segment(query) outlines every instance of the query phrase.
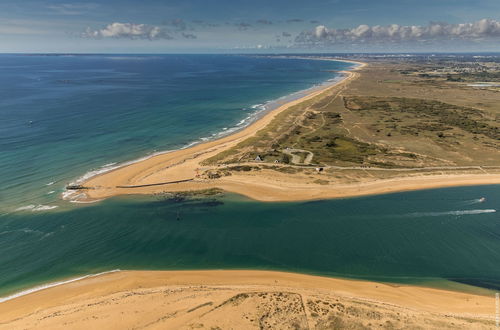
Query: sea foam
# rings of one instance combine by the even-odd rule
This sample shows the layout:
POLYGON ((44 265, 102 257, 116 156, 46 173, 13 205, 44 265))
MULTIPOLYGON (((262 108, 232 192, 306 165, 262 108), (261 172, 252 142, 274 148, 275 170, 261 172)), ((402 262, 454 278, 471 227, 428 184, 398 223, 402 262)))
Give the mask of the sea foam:
POLYGON ((49 288, 55 287, 61 285, 70 283, 84 279, 98 276, 109 273, 112 273, 120 271, 120 269, 116 269, 114 270, 108 271, 95 274, 92 274, 79 277, 63 281, 56 282, 50 283, 43 285, 37 286, 33 288, 21 291, 11 295, 4 297, 0 297, 0 303, 2 303, 16 298, 49 288))
POLYGON ((472 205, 482 203, 486 200, 483 198, 476 198, 478 199, 469 200, 464 202, 464 205, 472 205))
POLYGON ((418 212, 412 213, 405 215, 408 217, 429 217, 440 216, 453 215, 457 216, 464 215, 473 215, 490 213, 494 213, 497 211, 494 209, 476 209, 472 210, 457 210, 453 211, 435 212, 418 212))
POLYGON ((30 205, 20 207, 14 210, 17 211, 26 211, 31 210, 32 212, 41 211, 51 210, 56 208, 59 206, 53 205, 43 205, 39 204, 39 205, 30 204, 30 205))

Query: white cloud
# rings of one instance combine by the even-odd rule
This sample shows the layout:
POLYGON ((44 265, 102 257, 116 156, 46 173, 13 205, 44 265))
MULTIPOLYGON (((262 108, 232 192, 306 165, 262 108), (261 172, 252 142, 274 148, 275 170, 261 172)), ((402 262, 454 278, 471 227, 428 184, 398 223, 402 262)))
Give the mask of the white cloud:
POLYGON ((384 26, 370 26, 363 24, 351 29, 329 29, 322 25, 317 26, 313 31, 303 31, 296 39, 297 44, 323 45, 332 44, 361 43, 379 43, 388 42, 393 43, 415 41, 427 41, 429 42, 441 40, 469 40, 500 39, 500 22, 492 19, 483 19, 472 23, 453 24, 438 22, 431 23, 426 26, 402 26, 395 24, 384 26))
POLYGON ((315 32, 314 34, 317 39, 321 39, 326 37, 327 36, 329 31, 328 30, 325 26, 321 25, 320 25, 315 28, 315 32))
POLYGON ((161 39, 173 39, 173 37, 164 29, 158 26, 144 24, 124 23, 114 22, 101 29, 95 30, 88 28, 83 34, 84 37, 91 38, 117 38, 140 39, 158 40, 161 39))

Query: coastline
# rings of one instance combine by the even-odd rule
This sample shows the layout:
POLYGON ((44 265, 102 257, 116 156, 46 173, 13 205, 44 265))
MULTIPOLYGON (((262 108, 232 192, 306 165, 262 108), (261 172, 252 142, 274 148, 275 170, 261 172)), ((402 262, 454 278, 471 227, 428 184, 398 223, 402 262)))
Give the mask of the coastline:
MULTIPOLYGON (((140 301, 133 300, 133 309, 142 306, 148 311, 160 307, 165 314, 165 301, 169 307, 173 299, 182 300, 175 293, 185 292, 184 300, 195 299, 190 306, 183 306, 184 311, 193 311, 209 301, 214 301, 217 294, 224 292, 224 300, 234 295, 248 294, 254 292, 292 292, 302 295, 330 295, 342 301, 352 299, 386 308, 414 312, 440 314, 447 317, 467 317, 484 322, 494 322, 494 295, 486 293, 482 295, 417 286, 388 284, 366 281, 351 280, 273 271, 243 270, 200 270, 198 271, 119 271, 87 277, 35 292, 0 303, 0 313, 2 317, 0 327, 19 326, 29 327, 33 323, 44 328, 61 322, 72 321, 81 326, 90 320, 96 321, 98 318, 88 317, 97 313, 105 313, 120 323, 123 309, 128 306, 124 298, 129 297, 144 298, 140 301), (152 301, 152 296, 148 294, 160 293, 160 300, 152 301), (103 301, 114 301, 108 307, 100 306, 103 301)), ((140 321, 148 320, 149 314, 145 311, 138 315, 140 321)), ((199 312, 207 313, 207 309, 199 312)))
MULTIPOLYGON (((179 151, 188 149, 195 146, 219 140, 237 133, 251 126, 263 117, 272 112, 293 102, 305 100, 311 94, 317 92, 321 92, 335 86, 343 81, 350 72, 348 71, 338 71, 341 75, 328 80, 303 90, 300 90, 284 96, 258 104, 254 104, 249 108, 256 109, 260 109, 253 112, 236 124, 215 133, 208 137, 201 137, 197 140, 188 143, 176 149, 157 151, 147 155, 131 160, 119 163, 113 162, 91 170, 69 183, 69 185, 74 185, 84 183, 97 176, 140 162, 147 160, 154 157, 179 151), (246 123, 247 121, 249 125, 242 125, 246 123)), ((361 62, 344 60, 321 59, 327 60, 350 63, 361 66, 366 64, 361 62)), ((71 193, 71 191, 67 191, 62 194, 63 199, 72 199, 66 198, 65 193, 71 193)), ((308 59, 306 58, 298 58, 301 59, 308 59)))
MULTIPOLYGON (((261 201, 297 201, 360 196, 446 187, 494 184, 500 184, 500 174, 462 174, 426 174, 386 179, 378 179, 359 182, 328 185, 315 184, 301 181, 280 173, 269 175, 260 174, 253 176, 237 174, 215 180, 206 180, 197 178, 197 173, 204 168, 203 161, 234 146, 244 140, 255 135, 259 130, 267 126, 277 115, 293 106, 335 89, 342 90, 351 80, 359 78, 358 71, 368 64, 356 61, 339 60, 359 65, 350 71, 343 71, 343 79, 327 86, 321 86, 304 96, 286 103, 269 111, 265 111, 251 124, 230 134, 217 139, 192 145, 175 151, 168 151, 127 163, 79 182, 82 186, 90 188, 82 191, 67 191, 63 193, 63 199, 81 203, 92 202, 119 195, 152 194, 170 192, 203 190, 217 188, 261 201)), ((316 60, 337 60, 318 58, 316 60)))
MULTIPOLYGON (((125 192, 115 186, 132 185, 138 184, 136 179, 141 175, 136 171, 140 168, 144 172, 160 167, 171 168, 176 165, 184 165, 181 173, 168 173, 167 177, 172 178, 172 181, 179 181, 188 179, 185 172, 189 172, 189 179, 195 176, 196 169, 201 167, 200 163, 205 159, 225 150, 252 136, 267 125, 280 113, 295 105, 299 104, 337 87, 345 84, 359 75, 355 72, 368 64, 362 62, 343 60, 337 60, 343 62, 357 64, 357 66, 348 71, 338 71, 344 76, 330 84, 316 86, 296 93, 302 93, 312 90, 310 93, 264 112, 247 126, 216 139, 198 143, 194 142, 181 149, 161 152, 117 165, 101 173, 100 170, 88 172, 74 182, 86 186, 92 186, 93 190, 87 190, 84 195, 80 192, 67 190, 62 193, 62 199, 80 203, 87 203, 97 201, 117 195, 134 193, 151 194, 165 190, 159 189, 145 189, 141 191, 125 192), (197 164, 189 162, 191 166, 188 171, 185 167, 188 160, 197 159, 197 164), (90 172, 91 176, 87 177, 90 172)), ((177 188, 170 191, 177 191, 186 189, 183 185, 172 185, 168 188, 177 188)), ((211 188, 207 187, 186 188, 190 190, 197 190, 211 188)), ((145 174, 150 179, 144 184, 151 184, 151 174, 145 174)), ((323 60, 338 61, 333 59, 320 59, 323 60)))

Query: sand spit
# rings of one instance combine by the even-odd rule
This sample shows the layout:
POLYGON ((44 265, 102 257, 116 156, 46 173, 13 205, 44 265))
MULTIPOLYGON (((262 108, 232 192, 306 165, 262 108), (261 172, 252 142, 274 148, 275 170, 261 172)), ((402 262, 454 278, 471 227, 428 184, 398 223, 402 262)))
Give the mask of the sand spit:
POLYGON ((280 272, 240 270, 209 271, 121 271, 88 278, 29 294, 0 304, 0 329, 121 329, 126 328, 167 329, 298 329, 327 329, 343 327, 366 328, 486 329, 494 327, 494 295, 480 295, 413 286, 384 284, 372 282, 339 279, 280 272))

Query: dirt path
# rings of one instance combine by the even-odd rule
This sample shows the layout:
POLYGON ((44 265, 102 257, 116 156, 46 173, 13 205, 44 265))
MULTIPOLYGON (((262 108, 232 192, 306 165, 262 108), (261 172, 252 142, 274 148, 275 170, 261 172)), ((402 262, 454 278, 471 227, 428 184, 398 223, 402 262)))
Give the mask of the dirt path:
POLYGON ((296 165, 310 165, 314 155, 311 151, 300 149, 290 148, 288 148, 282 151, 282 152, 292 157, 291 162, 296 165), (301 156, 294 154, 297 153, 307 153, 307 155, 301 163, 301 156))

